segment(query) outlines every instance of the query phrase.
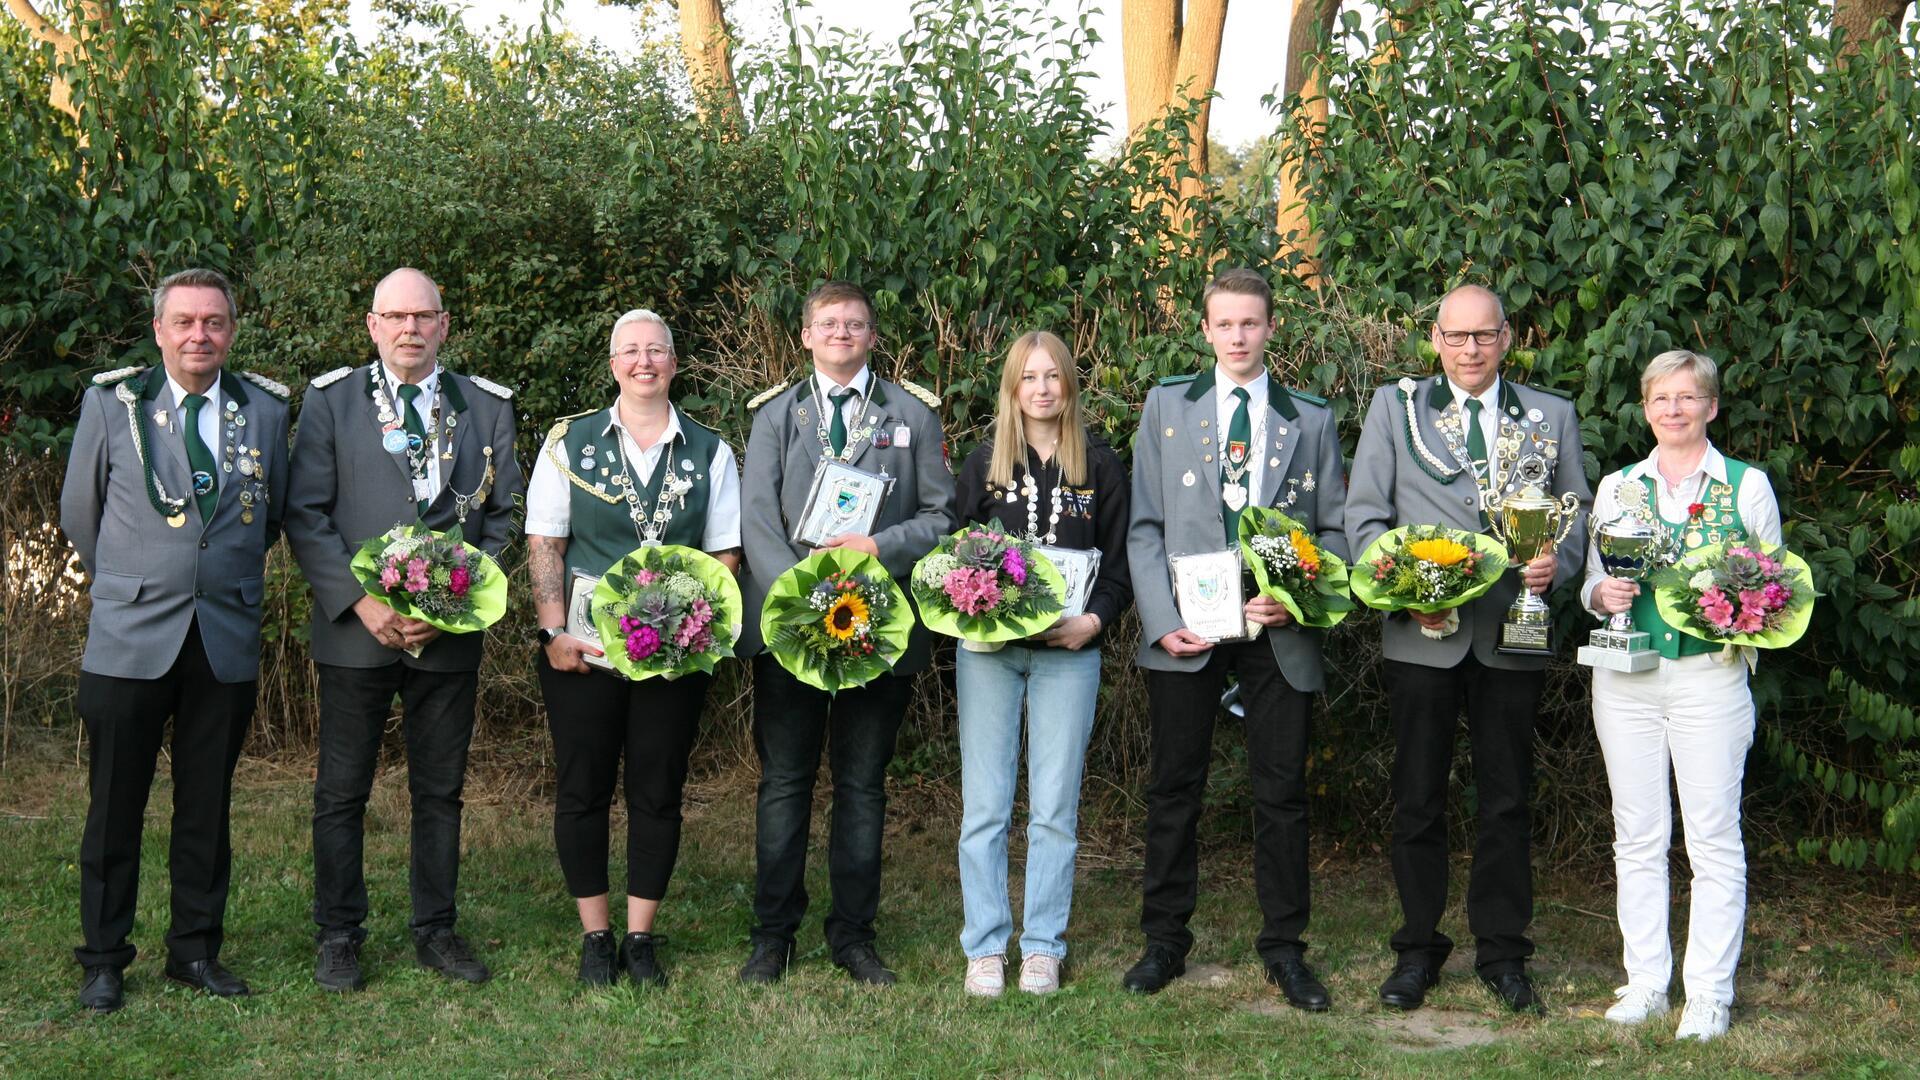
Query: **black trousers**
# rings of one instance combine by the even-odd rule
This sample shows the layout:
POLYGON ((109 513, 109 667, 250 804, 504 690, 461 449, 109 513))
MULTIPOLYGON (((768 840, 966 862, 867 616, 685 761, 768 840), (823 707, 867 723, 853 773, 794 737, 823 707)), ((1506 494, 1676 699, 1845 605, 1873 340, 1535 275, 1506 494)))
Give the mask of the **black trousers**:
POLYGON ((318 664, 321 712, 313 830, 315 889, 314 918, 323 935, 344 930, 360 938, 369 907, 364 871, 364 817, 376 770, 379 747, 395 694, 401 697, 411 811, 411 926, 416 937, 454 924, 464 778, 474 722, 478 671, 443 672, 420 670, 398 663, 379 668, 352 668, 318 664))
POLYGON ((885 803, 885 777, 911 691, 911 676, 884 675, 861 687, 830 695, 794 679, 769 653, 755 659, 754 736, 762 771, 756 809, 755 939, 792 944, 809 904, 804 882, 813 790, 824 743, 829 747, 833 802, 829 857, 831 908, 825 923, 826 937, 836 959, 855 945, 872 942, 879 897, 885 803))
POLYGON ((1438 927, 1447 903, 1449 886, 1446 802, 1458 719, 1465 708, 1477 803, 1477 829, 1467 895, 1468 925, 1476 940, 1476 969, 1486 977, 1522 970, 1534 947, 1526 932, 1533 916, 1529 798, 1532 776, 1533 727, 1545 681, 1545 672, 1490 669, 1470 655, 1456 667, 1438 668, 1389 660, 1384 667, 1396 740, 1392 864, 1404 921, 1390 942, 1403 959, 1421 961, 1438 971, 1454 944, 1438 927))
POLYGON ((214 678, 195 622, 169 671, 158 679, 131 679, 82 672, 76 704, 89 738, 89 803, 80 852, 82 946, 74 950, 79 964, 126 967, 137 953, 128 939, 135 917, 144 814, 168 717, 172 718, 171 767, 175 791, 169 853, 171 924, 166 940, 171 956, 186 962, 217 957, 223 942, 223 923, 230 876, 231 850, 229 833, 231 780, 255 706, 257 681, 223 683, 214 678))
POLYGON ((1308 862, 1309 816, 1305 772, 1312 696, 1287 684, 1268 643, 1264 639, 1215 645, 1204 668, 1193 672, 1147 670, 1151 745, 1141 926, 1149 942, 1170 947, 1185 956, 1194 940, 1187 924, 1196 906, 1198 877, 1197 829, 1211 758, 1212 738, 1227 675, 1236 672, 1241 686, 1254 813, 1255 887, 1264 922, 1255 946, 1264 963, 1302 956, 1310 909, 1308 862))
POLYGON ((633 683, 605 673, 559 672, 550 666, 543 651, 537 655, 537 669, 553 742, 556 766, 555 843, 566 886, 574 898, 602 896, 610 892, 608 869, 611 803, 624 752, 626 805, 628 813, 626 852, 629 896, 656 901, 664 897, 677 857, 681 838, 683 794, 688 765, 711 675, 695 673, 670 681, 658 677, 633 683))

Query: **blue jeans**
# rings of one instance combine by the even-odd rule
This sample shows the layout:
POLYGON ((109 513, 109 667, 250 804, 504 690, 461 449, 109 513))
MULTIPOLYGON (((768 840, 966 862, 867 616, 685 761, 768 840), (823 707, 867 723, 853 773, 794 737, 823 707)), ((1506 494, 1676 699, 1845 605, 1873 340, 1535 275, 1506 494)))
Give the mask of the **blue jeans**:
POLYGON ((957 651, 956 674, 964 811, 958 850, 965 919, 960 942, 968 959, 1004 954, 1013 928, 1008 886, 1007 840, 1018 777, 1023 700, 1027 713, 1029 824, 1021 953, 1065 958, 1064 934, 1071 904, 1077 846, 1077 815, 1085 754, 1095 714, 1101 659, 1098 647, 1074 651, 1009 644, 996 653, 957 651))

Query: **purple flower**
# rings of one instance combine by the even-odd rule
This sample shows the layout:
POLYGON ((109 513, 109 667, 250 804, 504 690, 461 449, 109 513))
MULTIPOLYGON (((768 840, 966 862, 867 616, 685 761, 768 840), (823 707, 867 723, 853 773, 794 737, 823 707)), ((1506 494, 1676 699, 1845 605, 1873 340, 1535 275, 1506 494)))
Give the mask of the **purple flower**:
POLYGON ((642 624, 628 633, 626 640, 627 651, 630 658, 635 661, 643 660, 653 655, 660 648, 661 640, 659 632, 649 625, 642 624))
POLYGON ((1027 565, 1018 548, 1010 547, 1003 553, 1002 568, 1015 585, 1024 586, 1027 580, 1028 572, 1027 565))
POLYGON ((463 597, 467 595, 471 587, 471 572, 468 567, 463 564, 456 564, 450 572, 449 588, 453 595, 463 597))

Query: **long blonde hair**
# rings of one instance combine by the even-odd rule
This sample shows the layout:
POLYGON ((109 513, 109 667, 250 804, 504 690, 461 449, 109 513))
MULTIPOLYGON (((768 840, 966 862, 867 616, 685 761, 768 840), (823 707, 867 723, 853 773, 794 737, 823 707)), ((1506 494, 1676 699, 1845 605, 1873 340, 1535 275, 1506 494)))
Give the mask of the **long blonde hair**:
POLYGON ((1002 488, 1012 488, 1016 467, 1025 467, 1028 449, 1024 418, 1016 397, 1027 360, 1035 349, 1042 349, 1053 358, 1061 374, 1062 408, 1059 419, 1060 435, 1055 459, 1061 469, 1062 483, 1083 487, 1088 481, 1088 443, 1083 419, 1080 382, 1072 355, 1063 339, 1045 330, 1025 333, 1012 344, 1001 376, 994 435, 994 448, 988 475, 989 483, 1002 488))

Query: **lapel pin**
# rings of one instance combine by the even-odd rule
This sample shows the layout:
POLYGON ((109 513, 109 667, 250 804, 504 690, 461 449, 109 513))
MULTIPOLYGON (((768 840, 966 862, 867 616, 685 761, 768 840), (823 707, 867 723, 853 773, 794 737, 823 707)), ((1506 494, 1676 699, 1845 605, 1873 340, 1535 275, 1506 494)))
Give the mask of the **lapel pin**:
POLYGON ((1191 487, 1195 485, 1196 481, 1195 474, 1190 470, 1185 472, 1182 478, 1182 482, 1184 486, 1191 487))
POLYGON ((154 420, 157 425, 164 429, 170 429, 170 413, 164 409, 157 409, 153 415, 154 420))
POLYGON ((1268 465, 1272 468, 1277 468, 1280 464, 1280 460, 1277 456, 1270 458, 1268 465))

